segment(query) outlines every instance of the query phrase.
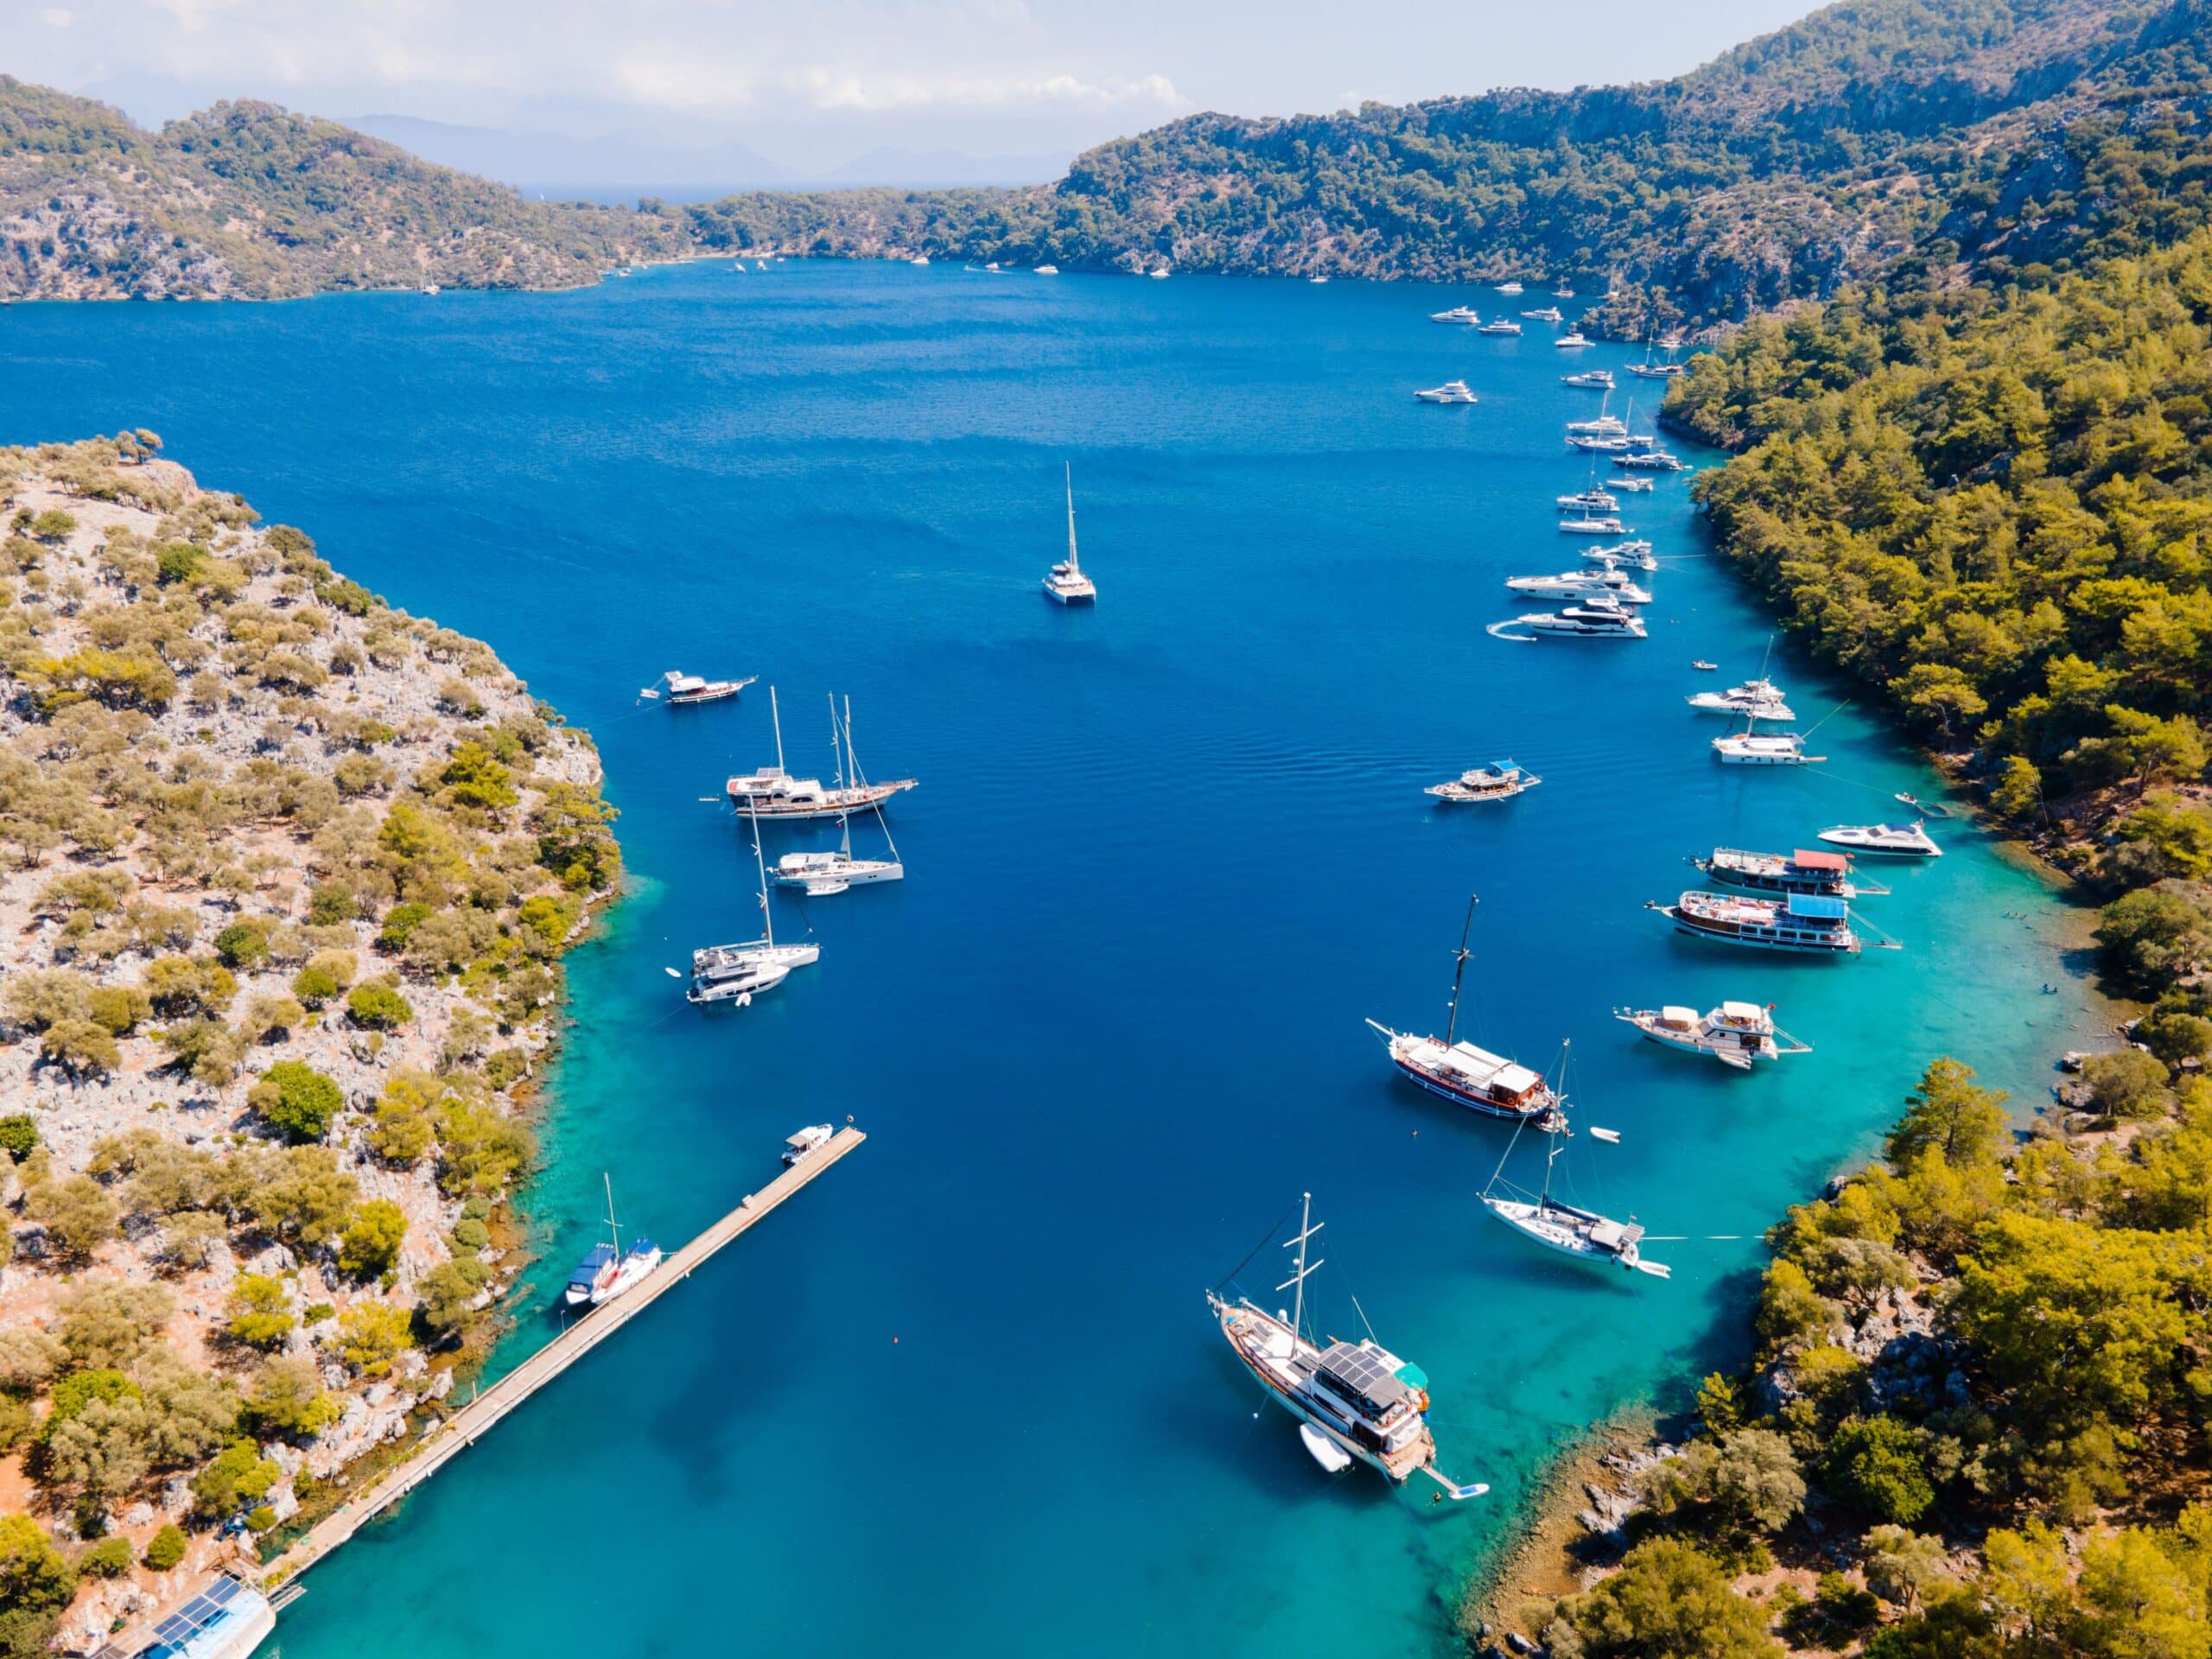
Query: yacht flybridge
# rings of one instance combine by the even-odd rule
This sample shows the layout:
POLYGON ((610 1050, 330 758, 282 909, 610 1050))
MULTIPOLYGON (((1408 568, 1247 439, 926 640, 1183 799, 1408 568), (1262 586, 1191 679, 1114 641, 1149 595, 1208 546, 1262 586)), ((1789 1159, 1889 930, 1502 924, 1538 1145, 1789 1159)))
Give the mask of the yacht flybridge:
POLYGON ((1397 1032, 1370 1018, 1366 1023, 1383 1039, 1391 1063, 1403 1077, 1430 1094, 1484 1116, 1518 1121, 1546 1114, 1554 1103, 1552 1091, 1539 1073, 1466 1041, 1456 1039, 1456 1020, 1465 964, 1471 956, 1467 943, 1477 899, 1471 897, 1461 942, 1455 956, 1455 970, 1446 1032, 1442 1039, 1397 1032))
POLYGON ((1695 693, 1687 699, 1689 707, 1700 711, 1744 715, 1760 720, 1790 721, 1796 715, 1784 701, 1783 692, 1773 681, 1759 677, 1724 690, 1695 693))
POLYGON ((1072 501, 1071 465, 1065 473, 1067 498, 1068 553, 1066 559, 1053 565, 1042 584, 1046 596, 1064 606, 1096 602, 1096 588, 1092 580, 1083 573, 1079 566, 1072 501))
POLYGON ((1611 562, 1605 562, 1593 569, 1560 573, 1555 575, 1515 576, 1506 579, 1505 587, 1513 591, 1543 597, 1588 598, 1607 594, 1625 606, 1643 606, 1651 601, 1651 593, 1634 582, 1630 575, 1611 562))
POLYGON ((1672 906, 1652 903, 1648 906, 1668 917, 1681 932, 1746 947, 1827 956, 1857 955, 1864 948, 1845 900, 1836 897, 1793 893, 1772 899, 1687 890, 1672 906))
POLYGON ((917 786, 916 779, 896 779, 879 784, 847 783, 827 788, 818 779, 793 778, 785 769, 776 690, 772 685, 771 696, 778 759, 775 766, 728 779, 725 790, 734 808, 757 820, 796 822, 827 820, 882 806, 893 795, 917 786))
MULTIPOLYGON (((1505 1179, 1503 1171, 1525 1124, 1519 1126, 1479 1199, 1493 1216, 1524 1236, 1546 1248, 1592 1265, 1616 1268, 1663 1279, 1672 1274, 1669 1266, 1644 1260, 1640 1250, 1646 1230, 1634 1220, 1621 1222, 1552 1197, 1555 1166, 1570 1135, 1567 1096, 1560 1093, 1554 1108, 1535 1120, 1534 1127, 1548 1140, 1541 1187, 1533 1194, 1505 1179)), ((1618 1139, 1610 1131, 1592 1132, 1608 1140, 1618 1139)))
POLYGON ((1479 400, 1464 379, 1452 379, 1433 388, 1417 390, 1414 394, 1417 400, 1434 404, 1474 404, 1479 400))
POLYGON ((1462 305, 1430 315, 1430 321, 1441 323, 1477 326, 1482 322, 1479 315, 1473 308, 1462 305))
POLYGON ((1508 758, 1465 771, 1457 779, 1426 789, 1425 793, 1450 803, 1463 804, 1490 802, 1508 799, 1541 785, 1543 780, 1508 758))
POLYGON ((1787 854, 1757 852, 1717 847, 1709 857, 1693 859, 1694 866, 1720 882, 1752 891, 1774 893, 1807 893, 1846 899, 1886 894, 1888 889, 1878 884, 1854 880, 1847 855, 1798 849, 1787 854))
POLYGON ((1750 1072, 1756 1060, 1775 1060, 1783 1055, 1812 1052, 1810 1047, 1775 1027, 1770 1007, 1742 1001, 1725 1001, 1718 1007, 1700 1015, 1692 1007, 1669 1006, 1656 1010, 1615 1009, 1615 1017, 1637 1027, 1647 1039, 1685 1052, 1705 1054, 1733 1069, 1750 1072))
POLYGON ((1865 855, 1913 859, 1931 859, 1941 856, 1942 849, 1929 835, 1922 820, 1907 824, 1893 825, 1834 826, 1819 832, 1819 840, 1865 855))
MULTIPOLYGON (((787 853, 779 858, 774 879, 779 886, 799 889, 809 896, 827 896, 842 893, 855 886, 903 880, 904 870, 879 805, 873 810, 891 855, 888 859, 857 858, 851 850, 850 813, 841 817, 841 844, 836 850, 787 853)), ((832 700, 833 745, 841 742, 840 768, 844 779, 855 784, 865 783, 852 747, 849 698, 841 720, 834 696, 832 700)))
POLYGON ((1311 1194, 1300 1198, 1299 1230, 1281 1247, 1296 1249, 1294 1269, 1275 1289, 1294 1288, 1293 1309, 1270 1315, 1245 1296, 1229 1297, 1227 1283, 1207 1291, 1207 1304, 1233 1352, 1272 1397, 1301 1422, 1300 1440, 1324 1470, 1338 1473, 1356 1458, 1401 1485, 1416 1473, 1427 1476, 1453 1501, 1481 1496, 1485 1484, 1458 1484, 1437 1468, 1435 1443, 1426 1418, 1430 1404, 1426 1375, 1370 1338, 1356 1342, 1310 1337, 1304 1316, 1304 1282, 1324 1262, 1308 1260, 1308 1244, 1321 1228, 1311 1219, 1311 1194))
POLYGON ((692 982, 685 995, 694 1006, 749 1005, 753 993, 774 988, 796 968, 817 962, 821 948, 815 942, 779 945, 774 939, 767 880, 763 860, 758 818, 752 822, 753 848, 760 877, 759 899, 764 931, 761 939, 704 948, 693 953, 692 982))

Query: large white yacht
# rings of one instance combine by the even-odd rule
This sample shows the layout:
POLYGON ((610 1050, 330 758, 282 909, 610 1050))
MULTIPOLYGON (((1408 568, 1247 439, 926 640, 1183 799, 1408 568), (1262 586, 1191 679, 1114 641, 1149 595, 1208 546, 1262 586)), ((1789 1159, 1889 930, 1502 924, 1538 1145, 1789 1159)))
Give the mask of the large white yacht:
POLYGON ((1726 1001, 1700 1016, 1694 1007, 1671 1005, 1656 1009, 1616 1008, 1615 1017, 1635 1027, 1646 1039, 1686 1052, 1707 1055, 1732 1069, 1750 1072, 1756 1060, 1776 1060, 1783 1055, 1811 1052, 1810 1046, 1795 1039, 1775 1026, 1770 1007, 1744 1001, 1726 1001))
POLYGON ((1623 533, 1626 527, 1619 518, 1610 515, 1586 515, 1580 517, 1561 518, 1558 524, 1559 530, 1568 534, 1614 535, 1623 533))
POLYGON ((1471 307, 1461 305, 1430 315, 1430 320, 1436 322, 1469 326, 1479 326, 1481 320, 1478 312, 1471 307))
POLYGON ((1826 758, 1805 754, 1802 737, 1795 733, 1758 733, 1750 729, 1712 739, 1712 747, 1717 759, 1724 764, 1743 766, 1801 766, 1826 758))
POLYGON ((1477 327, 1476 332, 1482 334, 1497 336, 1520 336, 1523 331, 1519 323, 1505 320, 1497 320, 1477 327))
POLYGON ((1547 307, 1524 310, 1519 314, 1525 319, 1556 323, 1563 321, 1563 314, 1555 307, 1547 307))
POLYGON ((1592 515, 1617 514, 1620 504, 1618 498, 1608 492, 1593 486, 1584 491, 1555 497, 1555 507, 1562 512, 1578 512, 1592 515))
POLYGON ((1753 717, 1761 720, 1790 721, 1796 716, 1784 700, 1784 694, 1776 683, 1762 676, 1725 690, 1695 693, 1687 699, 1689 707, 1702 711, 1753 717))
POLYGON ((1580 603, 1568 605, 1556 613, 1528 614, 1518 619, 1520 624, 1539 633, 1590 638, 1646 639, 1646 625, 1612 594, 1595 595, 1580 603))
POLYGON ((1478 399, 1464 379, 1452 379, 1433 388, 1417 390, 1414 395, 1419 401, 1437 404, 1475 404, 1478 399))
POLYGON ((1592 369, 1578 372, 1561 377, 1562 384, 1580 388, 1599 389, 1608 391, 1614 389, 1616 384, 1611 372, 1605 369, 1592 369))
POLYGON ((1555 575, 1508 577, 1504 585, 1510 590, 1541 597, 1584 598, 1609 595, 1624 605, 1637 606, 1651 603, 1651 594, 1617 565, 1607 563, 1590 569, 1559 573, 1555 575))
POLYGON ((1578 329, 1556 339, 1554 343, 1555 347, 1569 349, 1590 346, 1595 343, 1582 334, 1578 329))
POLYGON ((880 808, 893 795, 917 786, 916 779, 897 779, 878 784, 853 782, 827 787, 817 779, 793 779, 785 768, 776 689, 771 686, 771 702, 778 759, 775 766, 728 778, 725 790, 734 808, 758 820, 789 822, 819 821, 840 817, 852 812, 880 808))
POLYGON ((1832 845, 1845 847, 1859 854, 1912 859, 1932 859, 1942 855, 1942 849, 1929 835, 1923 822, 1917 820, 1910 823, 1897 825, 1885 824, 1832 827, 1820 831, 1817 838, 1832 845))
POLYGON ((1497 286, 1497 291, 1502 295, 1510 296, 1519 296, 1525 290, 1520 282, 1510 280, 1497 286))
POLYGON ((1608 547, 1595 547, 1586 550, 1582 556, 1586 560, 1614 563, 1646 573, 1656 572, 1659 565, 1649 540, 1634 539, 1608 547))
POLYGON ((1053 565, 1042 584, 1046 596, 1064 606, 1096 602, 1096 590, 1094 582, 1081 570, 1078 560, 1072 502, 1071 465, 1068 465, 1065 476, 1067 497, 1068 552, 1066 559, 1053 565))

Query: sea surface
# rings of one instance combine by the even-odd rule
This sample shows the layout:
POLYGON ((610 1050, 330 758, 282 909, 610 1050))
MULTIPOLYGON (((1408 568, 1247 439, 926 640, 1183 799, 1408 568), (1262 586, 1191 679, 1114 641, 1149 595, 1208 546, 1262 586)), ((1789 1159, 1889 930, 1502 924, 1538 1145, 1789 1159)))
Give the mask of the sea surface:
MULTIPOLYGON (((1904 948, 1838 963, 1740 952, 1674 936, 1643 905, 1694 884, 1685 858, 1721 844, 1782 849, 1940 787, 1905 745, 1778 642, 1770 663, 1827 763, 1796 772, 1719 767, 1685 695, 1759 670, 1770 626, 1711 552, 1681 475, 1624 509, 1663 556, 1647 642, 1503 642, 1484 626, 1518 610, 1501 579, 1576 564, 1552 502, 1589 476, 1560 433, 1599 403, 1560 374, 1636 353, 1475 337, 1426 315, 1486 290, 1182 278, 1164 282, 797 262, 658 269, 575 294, 351 296, 268 306, 17 305, 0 313, 0 442, 152 426, 205 485, 235 490, 400 607, 482 638, 601 746, 632 891, 572 963, 573 1026, 548 1099, 545 1166, 525 1197, 543 1254, 505 1359, 545 1338, 564 1271, 590 1242, 607 1173, 626 1224, 677 1244, 775 1174, 781 1138, 804 1122, 859 1123, 868 1141, 311 1576, 276 1643, 286 1659, 697 1655, 1445 1655, 1466 1575, 1512 1538, 1548 1456, 1624 1402, 1681 1406, 1688 1380, 1733 1357, 1765 1224, 1873 1147, 1929 1058, 1952 1053, 2031 1103, 2088 1018, 2061 899, 1962 820, 1936 826, 1948 854, 1861 909, 1904 948), (1262 1245, 1242 1283, 1274 1306, 1286 1209, 1308 1190, 1325 1226, 1313 1304, 1326 1332, 1376 1335, 1428 1372, 1446 1468, 1492 1492, 1461 1505, 1319 1471, 1224 1349, 1202 1294, 1262 1245), (823 959, 747 1010, 699 1015, 666 971, 695 946, 757 932, 753 851, 719 794, 726 773, 772 760, 771 683, 794 768, 830 770, 829 694, 849 695, 862 767, 921 780, 893 810, 904 884, 776 906, 777 937, 818 938, 823 959), (1576 1196, 1649 1226, 1672 1281, 1592 1273, 1510 1234, 1476 1203, 1511 1136, 1395 1083, 1365 1019, 1440 1029, 1467 898, 1478 893, 1461 1031, 1567 1076, 1580 1122, 1619 1131, 1618 1147, 1578 1135, 1562 1165, 1576 1196), (1749 1077, 1635 1039, 1614 1007, 1759 1001, 1815 1051, 1749 1077), (1440 809, 1422 787, 1503 755, 1545 779, 1510 804, 1440 809), (636 695, 665 670, 763 677, 738 702, 674 711, 636 695), (1066 465, 1096 610, 1057 610, 1037 583, 1064 549, 1066 465), (1474 408, 1419 405, 1412 391, 1459 375, 1481 394, 1474 408)), ((835 828, 771 830, 767 853, 834 842, 835 828)), ((1533 1185, 1541 1148, 1524 1136, 1510 1171, 1533 1185)))

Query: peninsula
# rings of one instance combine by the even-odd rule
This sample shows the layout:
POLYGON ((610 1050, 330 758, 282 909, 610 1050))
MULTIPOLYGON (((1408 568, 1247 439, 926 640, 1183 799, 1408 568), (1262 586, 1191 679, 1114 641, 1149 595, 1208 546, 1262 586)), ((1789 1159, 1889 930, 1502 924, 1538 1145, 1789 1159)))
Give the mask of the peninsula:
POLYGON ((273 1535, 329 1507, 357 1459, 397 1437, 491 1335, 490 1307, 519 1262, 503 1245, 503 1201, 533 1156, 527 1093, 558 1021, 562 955, 620 875, 595 753, 479 642, 405 613, 333 569, 298 530, 264 526, 239 498, 202 488, 145 432, 0 454, 0 1099, 7 1226, 0 1244, 0 1548, 9 1566, 8 1650, 41 1649, 49 1634, 83 1651, 232 1548, 226 1535, 273 1535))

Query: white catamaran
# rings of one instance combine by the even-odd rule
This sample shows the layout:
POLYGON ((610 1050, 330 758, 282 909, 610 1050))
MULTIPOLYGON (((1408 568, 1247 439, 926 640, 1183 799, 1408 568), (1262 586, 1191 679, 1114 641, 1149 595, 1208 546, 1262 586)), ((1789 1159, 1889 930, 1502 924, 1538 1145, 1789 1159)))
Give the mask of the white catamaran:
POLYGON ((1043 582, 1043 590, 1048 598, 1063 606, 1096 603, 1096 589, 1094 582, 1081 570, 1078 561, 1072 499, 1071 464, 1066 470, 1068 538, 1068 555, 1065 561, 1054 564, 1043 582))
POLYGON ((1455 1502, 1486 1493, 1486 1484, 1458 1484, 1436 1466, 1436 1446, 1426 1417, 1430 1403, 1426 1375, 1370 1338, 1356 1342, 1309 1337, 1304 1317, 1304 1282, 1324 1262, 1308 1260, 1308 1243, 1321 1229, 1311 1217, 1311 1194, 1301 1196, 1300 1230, 1281 1246, 1297 1250, 1295 1268, 1275 1289, 1294 1288, 1294 1308, 1270 1315, 1245 1296, 1228 1297, 1225 1285, 1207 1291, 1207 1303, 1236 1356, 1274 1400, 1300 1421, 1300 1440, 1322 1468, 1338 1474, 1357 1459, 1401 1485, 1416 1473, 1426 1475, 1455 1502))
MULTIPOLYGON (((1533 1194, 1504 1179, 1503 1170, 1524 1125, 1518 1127, 1480 1199, 1494 1216, 1517 1232, 1548 1249, 1586 1262, 1668 1278, 1672 1271, 1667 1265, 1643 1260, 1640 1247, 1646 1230, 1633 1220, 1623 1223, 1551 1197, 1554 1166, 1571 1133, 1567 1118, 1567 1102, 1562 1092, 1554 1108, 1538 1119, 1535 1126, 1548 1138, 1542 1186, 1533 1194)), ((1610 1131, 1595 1132, 1614 1139, 1610 1131)))
MULTIPOLYGON (((903 880, 904 868, 879 804, 871 806, 892 856, 887 859, 856 858, 851 851, 850 812, 841 815, 841 842, 837 850, 785 853, 779 859, 775 876, 777 885, 800 889, 810 896, 827 896, 844 892, 855 886, 903 880)), ((844 782, 865 786, 852 747, 849 697, 841 720, 832 697, 833 741, 842 738, 841 771, 844 782)))

